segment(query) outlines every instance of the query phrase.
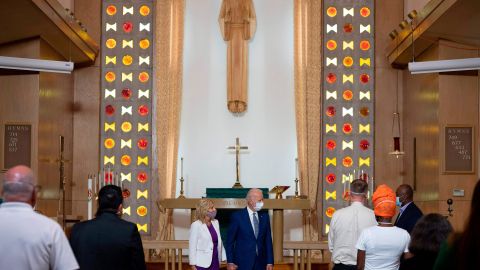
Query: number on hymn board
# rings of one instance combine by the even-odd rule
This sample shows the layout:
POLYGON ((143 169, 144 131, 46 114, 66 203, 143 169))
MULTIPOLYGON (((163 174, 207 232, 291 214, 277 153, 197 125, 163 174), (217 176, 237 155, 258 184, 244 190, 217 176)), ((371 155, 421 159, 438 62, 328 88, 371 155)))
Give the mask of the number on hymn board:
POLYGON ((473 137, 473 126, 446 126, 445 129, 445 173, 473 173, 473 137))

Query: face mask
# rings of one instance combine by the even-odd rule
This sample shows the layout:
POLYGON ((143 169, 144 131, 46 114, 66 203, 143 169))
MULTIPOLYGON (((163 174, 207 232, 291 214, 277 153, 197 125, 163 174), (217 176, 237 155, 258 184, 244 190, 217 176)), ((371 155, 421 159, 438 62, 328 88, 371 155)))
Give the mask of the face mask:
POLYGON ((256 202, 255 208, 254 206, 255 211, 260 211, 262 208, 264 204, 262 200, 261 202, 256 202))
POLYGON ((212 220, 215 219, 217 212, 215 209, 214 211, 210 212, 209 210, 206 215, 212 219, 212 220))
POLYGON ((401 207, 402 204, 400 200, 400 197, 397 196, 396 199, 396 205, 400 207, 401 207))

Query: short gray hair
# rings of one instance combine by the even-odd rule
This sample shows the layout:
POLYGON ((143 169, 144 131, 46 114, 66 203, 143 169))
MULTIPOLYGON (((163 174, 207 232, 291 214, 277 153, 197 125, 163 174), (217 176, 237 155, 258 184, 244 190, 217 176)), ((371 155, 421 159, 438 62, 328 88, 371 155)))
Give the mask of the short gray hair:
POLYGON ((34 185, 30 183, 26 182, 9 182, 5 181, 3 185, 3 192, 5 197, 15 196, 30 197, 34 189, 34 185))

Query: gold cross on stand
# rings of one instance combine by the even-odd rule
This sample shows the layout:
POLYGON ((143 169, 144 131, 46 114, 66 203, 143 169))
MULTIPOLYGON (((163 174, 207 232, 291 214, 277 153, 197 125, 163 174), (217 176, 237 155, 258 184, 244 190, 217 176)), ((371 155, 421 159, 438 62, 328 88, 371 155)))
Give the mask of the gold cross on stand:
POLYGON ((244 150, 248 149, 248 146, 241 146, 239 142, 239 138, 237 136, 235 146, 230 146, 226 148, 235 150, 236 156, 236 181, 232 188, 242 188, 244 187, 240 184, 239 177, 239 158, 240 150, 244 150))

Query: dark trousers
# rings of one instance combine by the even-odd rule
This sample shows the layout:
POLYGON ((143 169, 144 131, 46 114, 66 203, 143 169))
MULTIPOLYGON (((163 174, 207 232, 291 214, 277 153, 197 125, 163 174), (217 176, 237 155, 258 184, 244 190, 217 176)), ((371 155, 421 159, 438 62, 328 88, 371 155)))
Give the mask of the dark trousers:
POLYGON ((356 270, 357 268, 357 266, 355 265, 349 265, 343 264, 339 263, 341 264, 334 264, 334 268, 333 266, 332 270, 356 270))

